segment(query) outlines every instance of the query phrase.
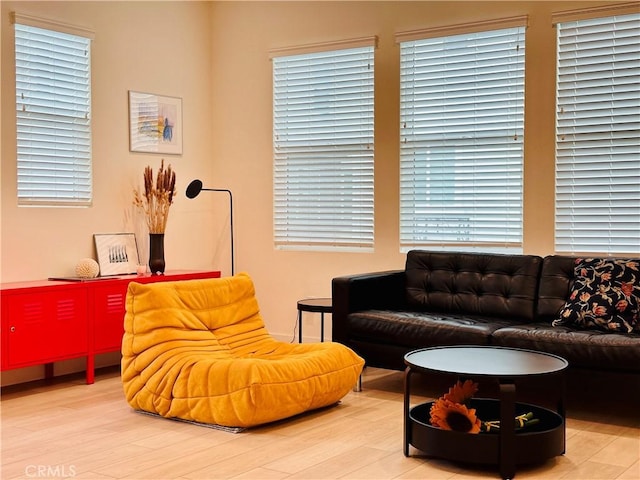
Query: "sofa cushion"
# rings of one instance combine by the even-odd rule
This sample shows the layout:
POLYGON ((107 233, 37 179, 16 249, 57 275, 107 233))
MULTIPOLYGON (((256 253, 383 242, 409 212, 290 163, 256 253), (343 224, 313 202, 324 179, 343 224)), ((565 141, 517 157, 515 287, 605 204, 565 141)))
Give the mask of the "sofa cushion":
POLYGON ((509 321, 491 318, 475 317, 467 315, 444 314, 404 311, 376 310, 368 310, 349 314, 348 319, 350 338, 360 341, 364 340, 375 343, 393 344, 415 348, 422 348, 432 346, 465 344, 476 345, 484 345, 489 343, 489 339, 492 333, 499 328, 509 325, 509 321))
POLYGON ((639 265, 637 261, 622 259, 602 259, 592 258, 584 259, 578 258, 575 264, 575 279, 568 299, 560 311, 557 319, 553 321, 553 326, 570 325, 582 328, 629 333, 635 330, 640 331, 639 309, 640 301, 640 278, 639 265))
POLYGON ((407 253, 406 268, 406 279, 407 301, 410 307, 418 311, 477 316, 492 317, 514 321, 533 321, 539 274, 542 262, 542 257, 530 255, 514 255, 424 251, 414 250, 407 253))
POLYGON ((607 333, 599 330, 577 330, 570 326, 562 326, 554 327, 547 323, 532 323, 520 325, 509 326, 496 330, 492 335, 491 341, 494 345, 540 351, 558 355, 566 359, 571 367, 575 367, 636 373, 640 372, 640 334, 607 333))

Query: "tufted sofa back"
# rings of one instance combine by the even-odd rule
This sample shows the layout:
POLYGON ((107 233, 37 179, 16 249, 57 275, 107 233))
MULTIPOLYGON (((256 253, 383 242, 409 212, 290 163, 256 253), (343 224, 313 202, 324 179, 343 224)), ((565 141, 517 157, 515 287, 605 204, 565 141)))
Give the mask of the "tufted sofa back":
POLYGON ((511 255, 472 253, 459 253, 412 250, 407 255, 405 271, 406 275, 406 299, 409 306, 417 311, 444 312, 448 314, 477 315, 529 322, 534 320, 536 305, 538 282, 543 259, 539 256, 527 255, 511 255))
POLYGON ((539 320, 549 322, 557 318, 558 313, 568 298, 575 279, 575 273, 576 257, 555 255, 544 257, 541 273, 540 284, 538 295, 537 315, 539 320))

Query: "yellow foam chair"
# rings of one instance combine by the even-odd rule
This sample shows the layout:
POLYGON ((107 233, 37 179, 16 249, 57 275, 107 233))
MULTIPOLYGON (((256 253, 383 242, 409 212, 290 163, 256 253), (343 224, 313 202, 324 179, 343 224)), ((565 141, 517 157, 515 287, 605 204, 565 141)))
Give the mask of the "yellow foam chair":
POLYGON ((125 330, 122 345, 122 381, 127 402, 135 409, 180 419, 233 427, 248 427, 283 419, 303 412, 337 403, 355 385, 365 362, 351 350, 341 344, 332 342, 296 344, 277 341, 270 336, 261 317, 252 280, 247 274, 241 273, 234 276, 214 279, 146 284, 130 283, 126 301, 125 330))

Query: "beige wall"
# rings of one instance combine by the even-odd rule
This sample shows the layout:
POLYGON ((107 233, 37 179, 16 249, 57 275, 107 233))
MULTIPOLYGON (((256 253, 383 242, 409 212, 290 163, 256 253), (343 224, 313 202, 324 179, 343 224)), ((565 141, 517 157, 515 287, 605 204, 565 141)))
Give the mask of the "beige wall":
MULTIPOLYGON (((3 282, 45 278, 49 276, 73 275, 78 259, 94 256, 93 234, 132 231, 125 212, 131 211, 133 185, 140 185, 144 168, 149 164, 156 172, 162 156, 129 152, 128 128, 128 91, 133 90, 179 97, 183 99, 184 155, 164 157, 177 173, 178 195, 170 213, 166 235, 166 258, 169 268, 211 268, 218 263, 212 246, 216 233, 212 217, 212 203, 209 199, 187 200, 182 192, 191 178, 212 176, 211 147, 212 143, 211 72, 211 4, 206 2, 12 2, 3 0, 1 5, 2 49, 2 104, 1 277, 3 282), (18 207, 16 199, 16 174, 13 27, 8 21, 11 10, 91 29, 96 33, 92 48, 93 206, 89 208, 40 208, 18 207)), ((3 372, 2 384, 12 383, 13 379, 39 377, 43 369, 38 367, 21 371, 3 372)), ((69 362, 56 365, 56 374, 72 369, 83 362, 69 362)), ((113 354, 102 361, 113 363, 113 354)))
MULTIPOLYGON (((296 300, 308 296, 330 296, 331 279, 338 275, 403 267, 404 255, 399 252, 398 229, 399 106, 399 49, 394 40, 395 32, 529 14, 526 53, 526 87, 524 252, 534 254, 553 254, 555 31, 551 23, 551 13, 596 4, 580 2, 216 2, 213 9, 212 38, 213 58, 213 160, 221 163, 213 169, 236 192, 238 205, 238 265, 253 275, 264 314, 271 330, 282 335, 293 334, 296 300), (272 150, 271 67, 268 51, 273 49, 377 34, 380 43, 375 53, 375 253, 335 253, 282 251, 274 249, 272 241, 272 150)), ((318 318, 312 318, 305 332, 317 336, 318 318)))
MULTIPOLYGON (((181 193, 189 180, 199 176, 211 188, 230 188, 234 191, 236 238, 236 271, 247 271, 254 279, 260 304, 269 330, 280 339, 293 339, 297 300, 309 296, 330 296, 332 278, 337 275, 403 267, 398 238, 399 50, 393 39, 395 32, 527 14, 526 75, 524 253, 553 254, 554 34, 550 13, 608 2, 117 2, 2 2, 2 112, 1 277, 3 282, 71 274, 78 259, 93 255, 92 234, 127 230, 124 211, 130 209, 131 190, 147 164, 157 169, 161 156, 131 153, 128 149, 127 90, 135 90, 182 97, 184 120, 184 155, 166 157, 177 173, 181 193), (372 35, 380 37, 376 52, 375 157, 375 251, 371 253, 290 252, 274 249, 272 238, 272 130, 270 49, 372 35), (96 33, 93 48, 94 206, 88 209, 18 208, 16 204, 15 132, 12 64, 13 32, 7 16, 12 9, 93 29, 96 33)), ((168 268, 217 268, 229 275, 227 206, 225 196, 206 192, 192 201, 180 194, 170 212, 166 247, 168 268)), ((310 340, 318 338, 319 317, 306 314, 305 335, 310 340)))

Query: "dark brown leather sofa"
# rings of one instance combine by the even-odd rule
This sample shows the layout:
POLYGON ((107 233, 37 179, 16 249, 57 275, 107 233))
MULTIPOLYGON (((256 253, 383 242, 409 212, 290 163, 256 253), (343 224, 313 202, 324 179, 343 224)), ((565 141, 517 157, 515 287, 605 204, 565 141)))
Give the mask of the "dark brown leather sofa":
POLYGON ((398 370, 404 370, 404 355, 410 351, 426 347, 448 345, 493 345, 527 349, 556 354, 568 360, 571 367, 639 374, 640 370, 640 332, 623 333, 551 325, 569 296, 575 280, 574 270, 576 257, 459 253, 412 250, 407 255, 405 269, 337 277, 332 280, 333 309, 332 320, 332 339, 348 346, 364 358, 368 366, 398 370))

